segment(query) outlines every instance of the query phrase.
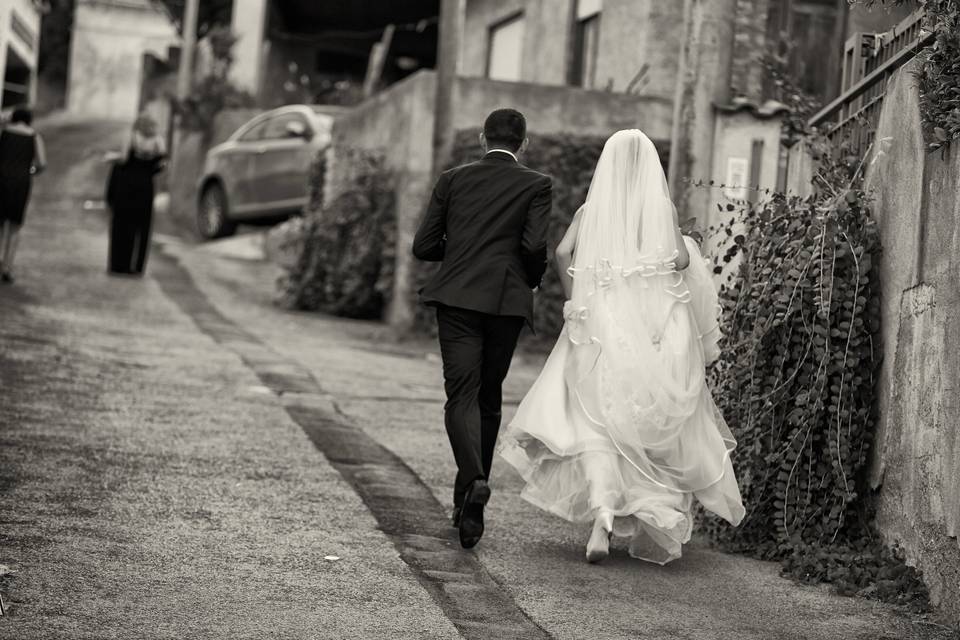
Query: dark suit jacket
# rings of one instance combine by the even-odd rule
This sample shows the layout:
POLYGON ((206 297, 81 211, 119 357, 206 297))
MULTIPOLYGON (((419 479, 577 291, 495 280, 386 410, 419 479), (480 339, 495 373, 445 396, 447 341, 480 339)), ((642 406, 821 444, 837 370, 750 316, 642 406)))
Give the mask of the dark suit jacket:
POLYGON ((546 268, 546 229, 551 206, 551 179, 520 164, 504 152, 490 152, 481 160, 446 171, 439 177, 423 220, 414 240, 413 253, 421 260, 442 262, 440 269, 420 292, 422 301, 427 304, 438 304, 472 310, 494 315, 524 317, 532 328, 533 310, 533 289, 539 286, 546 268))

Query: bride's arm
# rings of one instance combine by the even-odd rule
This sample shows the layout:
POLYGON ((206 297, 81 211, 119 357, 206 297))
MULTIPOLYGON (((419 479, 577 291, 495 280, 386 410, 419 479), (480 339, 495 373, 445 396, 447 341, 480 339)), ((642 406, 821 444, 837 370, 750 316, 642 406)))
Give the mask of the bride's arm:
POLYGON ((555 261, 560 279, 566 299, 570 299, 572 295, 573 279, 567 271, 571 265, 581 218, 583 210, 582 205, 575 214, 571 223, 557 247, 555 251, 555 261))
POLYGON ((686 269, 690 263, 690 257, 684 240, 680 230, 677 210, 674 204, 673 209, 673 221, 675 233, 675 237, 678 253, 676 264, 677 271, 686 269))

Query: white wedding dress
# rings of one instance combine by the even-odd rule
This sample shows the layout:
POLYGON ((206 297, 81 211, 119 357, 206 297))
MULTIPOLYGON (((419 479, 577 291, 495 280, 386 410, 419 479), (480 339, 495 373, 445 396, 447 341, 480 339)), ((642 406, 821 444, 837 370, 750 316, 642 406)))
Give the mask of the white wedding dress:
POLYGON ((679 557, 692 532, 694 497, 707 509, 735 525, 743 518, 744 509, 730 459, 735 442, 705 383, 705 365, 718 355, 718 309, 715 285, 695 242, 684 237, 691 264, 681 272, 674 267, 678 252, 675 213, 655 148, 643 133, 633 130, 615 133, 603 148, 581 216, 572 266, 573 293, 565 308, 565 327, 546 364, 499 441, 498 453, 522 475, 526 483, 521 496, 536 506, 573 522, 590 522, 603 512, 613 515, 613 535, 630 537, 629 554, 661 565, 679 557))

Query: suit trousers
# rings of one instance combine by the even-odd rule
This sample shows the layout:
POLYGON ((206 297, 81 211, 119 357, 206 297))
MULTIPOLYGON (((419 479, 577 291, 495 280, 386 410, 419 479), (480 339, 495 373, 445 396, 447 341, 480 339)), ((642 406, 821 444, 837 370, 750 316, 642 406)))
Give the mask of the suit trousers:
POLYGON ((461 505, 469 485, 477 478, 489 478, 493 456, 502 416, 502 383, 507 374, 520 332, 525 322, 524 318, 515 316, 498 316, 460 308, 437 305, 437 318, 447 400, 444 409, 445 425, 458 469, 454 490, 454 505, 461 505))

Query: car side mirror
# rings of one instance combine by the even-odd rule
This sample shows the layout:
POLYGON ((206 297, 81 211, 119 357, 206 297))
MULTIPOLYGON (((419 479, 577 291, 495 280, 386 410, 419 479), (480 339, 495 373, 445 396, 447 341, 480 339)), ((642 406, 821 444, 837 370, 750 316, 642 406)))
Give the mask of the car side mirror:
POLYGON ((296 121, 292 121, 287 124, 285 128, 288 137, 299 138, 306 140, 310 140, 312 138, 312 134, 303 123, 296 121))

